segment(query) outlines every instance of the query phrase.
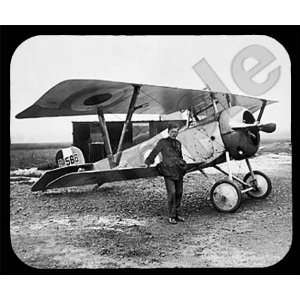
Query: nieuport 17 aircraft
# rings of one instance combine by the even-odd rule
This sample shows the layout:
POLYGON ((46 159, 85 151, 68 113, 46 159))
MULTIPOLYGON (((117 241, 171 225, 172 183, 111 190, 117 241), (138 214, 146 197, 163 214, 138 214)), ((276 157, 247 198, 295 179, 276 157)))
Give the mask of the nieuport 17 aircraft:
POLYGON ((155 136, 139 144, 124 150, 124 136, 134 114, 169 114, 179 111, 187 111, 186 125, 181 128, 177 138, 182 143, 183 157, 188 165, 188 173, 198 170, 203 173, 204 168, 213 167, 227 176, 224 179, 216 182, 211 189, 210 196, 213 204, 216 209, 223 212, 233 212, 240 206, 241 198, 244 193, 253 198, 265 198, 271 193, 271 180, 263 173, 257 170, 252 170, 249 160, 259 149, 260 141, 260 131, 271 133, 277 128, 274 123, 264 124, 260 123, 266 105, 276 102, 267 100, 232 94, 201 90, 186 89, 140 84, 99 80, 66 80, 56 85, 44 94, 39 100, 16 116, 16 118, 31 118, 64 116, 87 115, 97 114, 107 157, 93 163, 85 163, 82 153, 78 148, 72 147, 63 151, 60 160, 59 168, 47 171, 32 187, 32 191, 43 191, 49 189, 90 184, 101 184, 108 182, 160 176, 156 166, 162 157, 157 157, 153 165, 146 169, 144 161, 159 139, 167 136, 167 129, 161 132, 155 136), (113 153, 105 120, 105 114, 127 114, 125 120, 116 153, 113 153), (232 174, 230 167, 231 159, 238 160, 245 160, 250 171, 242 179, 232 174), (217 165, 228 161, 228 172, 217 165), (259 110, 257 120, 252 114, 259 110))

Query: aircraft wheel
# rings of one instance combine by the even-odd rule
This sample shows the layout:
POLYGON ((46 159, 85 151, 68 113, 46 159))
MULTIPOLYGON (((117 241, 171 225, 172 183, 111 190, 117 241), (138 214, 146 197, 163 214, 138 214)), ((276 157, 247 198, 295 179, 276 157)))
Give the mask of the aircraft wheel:
POLYGON ((236 211, 239 207, 241 202, 241 192, 238 186, 233 182, 229 180, 225 179, 219 181, 214 184, 211 190, 210 194, 210 198, 215 209, 221 212, 232 212, 236 211))
MULTIPOLYGON (((271 181, 267 175, 260 171, 254 170, 253 172, 255 178, 257 182, 257 188, 247 192, 247 195, 251 197, 252 198, 259 199, 263 199, 265 198, 271 193, 272 187, 271 181)), ((252 177, 250 172, 245 175, 243 181, 251 185, 254 185, 252 177)))

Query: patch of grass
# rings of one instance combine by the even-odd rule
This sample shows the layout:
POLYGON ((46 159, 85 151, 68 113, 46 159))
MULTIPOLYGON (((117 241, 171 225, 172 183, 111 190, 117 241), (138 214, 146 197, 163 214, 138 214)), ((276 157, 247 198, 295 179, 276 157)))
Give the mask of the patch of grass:
POLYGON ((15 149, 10 151, 10 168, 11 170, 20 169, 18 168, 23 169, 37 167, 48 163, 51 164, 55 164, 55 158, 56 152, 60 149, 58 148, 53 148, 46 149, 48 148, 44 149, 15 149))
POLYGON ((71 143, 12 143, 10 147, 11 150, 28 150, 45 149, 58 149, 65 148, 71 146, 71 143))
POLYGON ((11 170, 28 168, 39 167, 43 165, 55 165, 55 156, 58 150, 71 146, 71 143, 13 143, 10 147, 10 168, 11 170))

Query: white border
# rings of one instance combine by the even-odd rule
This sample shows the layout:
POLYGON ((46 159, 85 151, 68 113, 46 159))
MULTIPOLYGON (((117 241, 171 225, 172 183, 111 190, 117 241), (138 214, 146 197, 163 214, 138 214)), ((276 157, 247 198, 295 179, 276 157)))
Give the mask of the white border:
POLYGON ((193 25, 198 24, 268 24, 299 24, 298 1, 276 1, 276 2, 256 0, 248 1, 237 1, 233 0, 221 1, 214 0, 206 1, 197 1, 193 0, 181 1, 164 1, 156 0, 143 2, 136 0, 120 1, 122 0, 102 1, 93 0, 79 1, 64 1, 60 0, 44 1, 37 1, 33 0, 21 1, 12 0, 8 1, 1 1, 0 19, 2 24, 58 24, 62 25, 67 24, 87 24, 91 25, 100 24, 185 24, 193 25))

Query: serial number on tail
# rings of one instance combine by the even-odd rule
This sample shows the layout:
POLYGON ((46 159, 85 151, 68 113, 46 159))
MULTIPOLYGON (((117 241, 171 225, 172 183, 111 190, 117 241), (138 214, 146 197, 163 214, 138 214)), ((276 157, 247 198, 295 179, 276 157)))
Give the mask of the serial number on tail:
POLYGON ((59 167, 66 166, 68 166, 76 164, 79 162, 78 155, 76 154, 72 154, 74 155, 71 155, 67 157, 58 159, 58 163, 59 167))

